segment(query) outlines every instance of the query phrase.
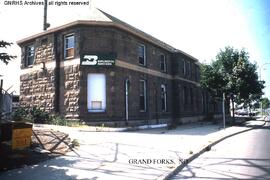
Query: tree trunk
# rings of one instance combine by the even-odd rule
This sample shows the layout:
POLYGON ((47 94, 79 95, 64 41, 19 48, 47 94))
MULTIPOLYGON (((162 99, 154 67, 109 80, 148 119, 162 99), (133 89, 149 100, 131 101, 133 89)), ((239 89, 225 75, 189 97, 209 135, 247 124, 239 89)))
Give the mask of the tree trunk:
POLYGON ((234 97, 232 93, 231 97, 232 103, 232 113, 233 115, 232 122, 235 123, 235 114, 234 101, 234 97))

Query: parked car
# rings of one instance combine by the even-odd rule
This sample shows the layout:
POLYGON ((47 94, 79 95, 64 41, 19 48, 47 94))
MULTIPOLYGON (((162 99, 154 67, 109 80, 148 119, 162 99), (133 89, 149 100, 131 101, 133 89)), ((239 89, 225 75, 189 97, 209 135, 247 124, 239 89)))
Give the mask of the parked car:
POLYGON ((244 109, 240 109, 235 111, 235 115, 244 116, 256 116, 256 113, 258 112, 254 111, 249 112, 248 110, 244 109))
POLYGON ((240 110, 236 110, 235 113, 237 115, 243 116, 248 115, 249 115, 249 112, 247 110, 243 109, 238 109, 240 110))

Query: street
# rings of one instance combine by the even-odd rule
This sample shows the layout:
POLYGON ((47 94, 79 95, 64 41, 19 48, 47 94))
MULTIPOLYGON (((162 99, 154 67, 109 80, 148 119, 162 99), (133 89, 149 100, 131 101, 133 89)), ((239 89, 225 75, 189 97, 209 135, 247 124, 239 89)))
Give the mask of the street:
POLYGON ((203 154, 199 157, 190 163, 180 172, 172 179, 229 179, 270 179, 270 124, 268 121, 263 128, 256 129, 237 135, 227 139, 212 147, 210 151, 203 154))
MULTIPOLYGON (((0 180, 15 180, 42 179, 47 180, 84 179, 121 179, 126 180, 145 179, 163 179, 177 167, 181 164, 179 160, 185 160, 194 155, 204 147, 222 138, 236 133, 245 131, 252 132, 253 136, 262 139, 270 138, 268 134, 269 129, 253 130, 249 130, 253 127, 259 127, 265 122, 261 120, 249 121, 246 126, 234 126, 223 129, 217 124, 213 125, 208 123, 202 124, 198 123, 180 126, 172 131, 165 128, 142 130, 130 132, 92 132, 82 128, 78 128, 55 126, 44 127, 44 131, 48 128, 52 128, 69 134, 71 139, 78 139, 80 145, 78 148, 72 149, 66 154, 37 164, 0 173, 0 180), (254 131, 262 131, 267 133, 256 133, 254 131), (147 160, 146 164, 143 160, 147 160)), ((215 157, 223 157, 221 158, 213 159, 214 163, 228 160, 223 158, 231 158, 231 156, 221 155, 215 157)), ((259 144, 255 146, 248 147, 249 151, 257 151, 257 148, 266 149, 259 144)), ((248 144, 252 144, 256 143, 256 139, 249 138, 248 144)), ((232 149, 242 150, 233 144, 230 154, 235 150, 232 149)), ((259 152, 264 153, 263 157, 269 156, 267 152, 259 152)), ((249 162, 258 164, 258 162, 251 159, 249 162)), ((270 162, 262 161, 261 163, 270 164, 270 162)), ((252 159, 261 159, 257 156, 252 159)), ((210 177, 207 171, 206 178, 210 177)), ((238 157, 245 158, 249 159, 249 157, 238 157)), ((213 146, 214 149, 219 146, 213 146)), ((246 141, 239 140, 243 143, 246 141)), ((240 136, 245 133, 236 136, 240 136)))

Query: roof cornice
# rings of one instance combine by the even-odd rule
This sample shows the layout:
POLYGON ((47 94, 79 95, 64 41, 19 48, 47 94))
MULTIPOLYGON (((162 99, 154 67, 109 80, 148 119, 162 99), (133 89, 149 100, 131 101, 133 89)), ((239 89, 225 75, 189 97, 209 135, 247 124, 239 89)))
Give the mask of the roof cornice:
POLYGON ((53 28, 43 32, 36 34, 20 40, 16 42, 19 46, 32 40, 49 34, 65 30, 65 29, 80 25, 99 26, 105 26, 109 27, 109 26, 117 28, 128 32, 142 39, 151 43, 168 51, 172 53, 180 53, 194 60, 194 61, 198 61, 199 60, 190 55, 180 50, 176 49, 161 41, 145 33, 145 35, 140 32, 140 30, 136 30, 125 26, 122 24, 116 22, 104 21, 83 20, 78 20, 67 24, 53 28))

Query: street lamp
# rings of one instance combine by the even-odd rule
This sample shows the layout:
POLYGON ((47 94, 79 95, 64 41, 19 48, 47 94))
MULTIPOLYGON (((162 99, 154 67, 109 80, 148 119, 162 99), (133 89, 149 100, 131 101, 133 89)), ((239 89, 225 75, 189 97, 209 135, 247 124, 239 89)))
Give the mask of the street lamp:
MULTIPOLYGON (((260 67, 260 82, 262 80, 262 76, 261 71, 262 73, 262 68, 266 65, 270 65, 270 63, 265 63, 261 66, 260 67)), ((262 102, 261 103, 261 115, 263 115, 263 111, 262 102)))

